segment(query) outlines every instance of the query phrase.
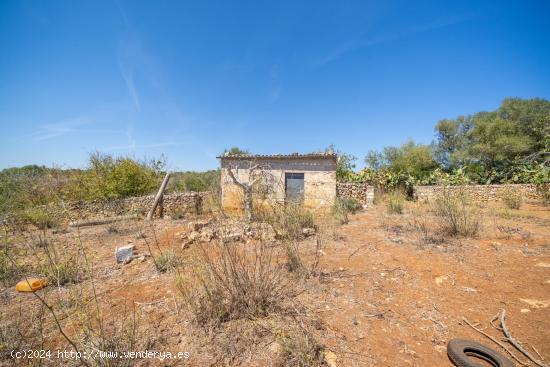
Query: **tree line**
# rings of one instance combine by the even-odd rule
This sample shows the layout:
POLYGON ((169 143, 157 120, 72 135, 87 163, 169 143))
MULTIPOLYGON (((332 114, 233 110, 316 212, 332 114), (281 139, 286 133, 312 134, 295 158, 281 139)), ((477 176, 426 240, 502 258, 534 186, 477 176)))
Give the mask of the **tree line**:
POLYGON ((479 112, 471 115, 441 120, 435 125, 435 140, 430 144, 419 144, 410 139, 399 146, 386 147, 381 150, 372 150, 367 153, 365 159, 366 168, 358 172, 354 171, 356 157, 340 152, 337 173, 339 181, 366 181, 394 183, 425 184, 466 184, 525 183, 550 184, 550 101, 538 98, 530 99, 506 98, 496 110, 488 112, 479 112))
MULTIPOLYGON (((439 121, 435 127, 435 140, 430 144, 420 144, 410 140, 399 146, 390 146, 378 151, 369 151, 365 157, 366 168, 359 171, 355 170, 356 157, 336 150, 332 145, 325 150, 338 153, 337 176, 338 181, 367 182, 386 188, 401 187, 410 190, 414 184, 454 184, 533 183, 548 188, 550 184, 550 101, 538 98, 530 99, 506 98, 495 111, 478 113, 439 121)), ((33 165, 17 168, 8 168, 0 171, 0 215, 63 200, 107 200, 153 193, 158 187, 165 172, 165 159, 138 160, 129 156, 115 157, 106 154, 94 153, 89 156, 88 166, 83 169, 62 169, 33 165)), ((167 191, 219 191, 220 169, 203 172, 178 172, 174 174, 167 191)), ((223 154, 251 154, 246 150, 233 148, 225 150, 223 154)))

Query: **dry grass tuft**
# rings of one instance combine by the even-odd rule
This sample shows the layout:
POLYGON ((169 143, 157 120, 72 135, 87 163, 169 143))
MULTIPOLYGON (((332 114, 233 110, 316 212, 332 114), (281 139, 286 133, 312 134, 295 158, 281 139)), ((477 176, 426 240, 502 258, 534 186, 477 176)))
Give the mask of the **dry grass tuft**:
POLYGON ((500 197, 503 201, 508 209, 515 209, 517 210, 520 209, 521 205, 523 201, 523 197, 521 192, 517 190, 515 190, 511 188, 507 188, 500 193, 500 197))
POLYGON ((278 334, 277 341, 280 346, 281 346, 277 366, 288 367, 308 367, 325 366, 323 354, 324 347, 316 341, 316 339, 306 330, 302 328, 296 327, 278 334))
POLYGON ((455 193, 445 190, 435 199, 435 205, 434 209, 441 226, 442 231, 447 234, 453 236, 459 236, 472 237, 477 235, 481 229, 482 221, 482 215, 479 209, 472 205, 468 197, 462 193, 455 193))
POLYGON ((177 268, 182 265, 182 260, 175 252, 171 251, 163 251, 160 255, 154 258, 154 263, 157 270, 162 273, 173 270, 177 268))
POLYGON ((545 205, 549 205, 550 203, 550 183, 544 183, 542 184, 537 184, 536 186, 536 190, 537 196, 541 199, 543 204, 545 205))
POLYGON ((332 210, 332 214, 337 221, 341 224, 345 224, 349 222, 349 214, 354 214, 361 208, 361 204, 356 200, 352 198, 343 198, 337 197, 332 210))
POLYGON ((399 191, 393 191, 386 195, 386 197, 387 209, 390 214, 402 214, 403 212, 404 207, 405 197, 403 193, 399 191))

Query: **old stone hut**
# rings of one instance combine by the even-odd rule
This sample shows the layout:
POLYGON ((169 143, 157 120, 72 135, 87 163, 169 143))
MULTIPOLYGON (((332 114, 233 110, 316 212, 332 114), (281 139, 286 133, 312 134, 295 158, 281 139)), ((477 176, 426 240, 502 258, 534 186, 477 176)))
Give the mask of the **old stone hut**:
POLYGON ((336 198, 336 173, 337 155, 332 153, 296 154, 286 155, 234 155, 228 154, 218 157, 221 161, 221 170, 222 208, 226 213, 242 214, 246 211, 245 207, 249 201, 244 199, 248 194, 255 207, 266 205, 283 205, 290 202, 297 203, 314 212, 321 212, 330 210, 336 198))

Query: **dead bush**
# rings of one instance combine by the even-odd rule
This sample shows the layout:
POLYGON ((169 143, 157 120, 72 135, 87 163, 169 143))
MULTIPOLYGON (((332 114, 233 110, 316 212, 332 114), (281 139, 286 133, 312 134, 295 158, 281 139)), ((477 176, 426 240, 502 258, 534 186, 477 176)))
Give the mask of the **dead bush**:
POLYGON ((59 249, 57 245, 47 245, 42 247, 43 254, 39 255, 44 259, 41 261, 39 271, 47 278, 49 283, 60 287, 65 285, 78 283, 85 278, 84 268, 82 266, 80 252, 76 249, 68 252, 64 249, 59 249))
POLYGON ((290 272, 299 273, 304 273, 306 268, 301 258, 299 253, 298 246, 295 242, 289 242, 284 244, 285 249, 287 257, 287 267, 290 272))
POLYGON ((64 285, 77 283, 82 280, 83 275, 80 270, 78 263, 73 260, 67 259, 68 260, 63 260, 47 265, 44 269, 44 273, 48 281, 58 286, 64 286, 64 285))
POLYGON ((106 229, 108 234, 119 234, 121 232, 119 228, 116 224, 109 224, 106 229))
MULTIPOLYGON (((262 363, 254 364, 259 366, 266 365, 271 361, 270 351, 266 347, 273 338, 271 334, 272 322, 276 322, 276 320, 268 319, 260 319, 258 320, 238 320, 228 321, 215 330, 208 333, 205 354, 213 356, 216 362, 208 365, 223 366, 245 366, 250 364, 251 359, 262 363)), ((205 334, 199 333, 195 336, 201 338, 205 334)))
MULTIPOLYGON (((15 362, 10 354, 12 350, 38 349, 43 342, 43 335, 42 330, 44 318, 43 308, 38 308, 30 311, 26 310, 24 316, 22 308, 13 318, 9 318, 5 315, 0 316, 0 365, 8 361, 15 362)), ((29 360, 28 365, 35 365, 32 360, 29 360)))
POLYGON ((415 213, 412 224, 413 228, 421 234, 421 238, 423 243, 427 243, 431 242, 431 240, 432 236, 431 236, 429 227, 426 220, 422 219, 422 217, 418 215, 415 215, 419 213, 415 213))
POLYGON ((503 201, 507 208, 512 209, 520 209, 523 199, 522 193, 520 191, 512 189, 513 188, 507 188, 501 192, 499 196, 503 201))
POLYGON ((278 250, 263 243, 247 248, 240 244, 218 242, 213 246, 201 246, 199 261, 191 277, 179 276, 177 284, 184 301, 191 313, 196 324, 203 326, 218 326, 223 323, 231 320, 248 319, 263 317, 280 309, 283 303, 294 295, 295 288, 285 277, 281 267, 277 264, 278 250))
POLYGON ((143 346, 147 346, 148 338, 140 338, 138 334, 138 318, 134 308, 130 313, 126 308, 118 314, 119 318, 113 321, 109 322, 87 315, 83 316, 81 320, 82 322, 79 326, 80 333, 79 338, 80 350, 90 356, 87 360, 90 366, 106 367, 123 366, 132 366, 136 364, 137 359, 125 358, 112 358, 127 352, 132 352, 143 346))
POLYGON ((440 223, 442 231, 447 234, 453 236, 457 235, 469 237, 477 235, 481 229, 482 217, 480 210, 472 205, 469 198, 463 193, 459 192, 455 193, 445 190, 435 199, 435 205, 434 210, 440 223))

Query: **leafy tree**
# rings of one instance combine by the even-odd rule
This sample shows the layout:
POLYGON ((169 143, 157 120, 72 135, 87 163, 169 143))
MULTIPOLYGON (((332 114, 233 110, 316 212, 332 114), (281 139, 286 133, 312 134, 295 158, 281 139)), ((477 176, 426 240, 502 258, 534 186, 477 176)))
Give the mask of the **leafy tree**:
POLYGON ((354 174, 355 165, 356 157, 350 154, 345 153, 341 151, 337 150, 335 146, 331 144, 325 149, 324 153, 333 153, 337 154, 337 163, 336 174, 337 180, 342 181, 349 181, 351 176, 354 174))
POLYGON ((90 155, 88 169, 84 171, 80 177, 81 191, 80 195, 89 200, 96 199, 109 199, 143 195, 152 192, 157 188, 162 177, 162 169, 164 165, 163 160, 153 160, 146 162, 139 162, 129 157, 114 157, 110 155, 105 155, 97 152, 90 155))
POLYGON ((243 150, 238 147, 232 147, 229 149, 225 149, 223 155, 250 155, 250 152, 246 150, 243 150))
POLYGON ((374 151, 370 151, 365 158, 365 162, 369 168, 376 170, 385 169, 394 172, 401 172, 417 179, 424 179, 434 170, 439 167, 433 156, 432 148, 428 145, 418 144, 411 140, 409 140, 399 147, 385 147, 382 152, 374 151))
POLYGON ((515 98, 509 98, 504 100, 497 110, 490 112, 481 112, 468 116, 461 116, 455 119, 447 119, 439 121, 435 127, 436 135, 436 158, 447 169, 455 169, 463 167, 471 178, 477 182, 486 183, 505 181, 510 180, 519 165, 526 164, 534 165, 543 163, 547 165, 550 152, 550 101, 538 98, 526 100, 515 98))
POLYGON ((209 170, 211 171, 199 172, 188 171, 186 172, 177 172, 173 173, 168 185, 167 190, 169 192, 192 191, 200 192, 201 191, 216 190, 219 185, 220 177, 220 170, 209 170))

